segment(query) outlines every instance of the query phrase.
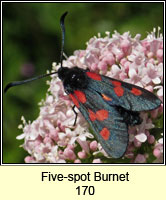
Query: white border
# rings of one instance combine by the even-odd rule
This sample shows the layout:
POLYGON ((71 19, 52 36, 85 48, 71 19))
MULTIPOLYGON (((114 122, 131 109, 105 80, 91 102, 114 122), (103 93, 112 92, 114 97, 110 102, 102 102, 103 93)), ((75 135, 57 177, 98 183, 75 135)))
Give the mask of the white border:
MULTIPOLYGON (((2 67, 3 69, 2 60, 2 34, 1 35, 1 157, 0 164, 3 166, 104 166, 102 167, 107 166, 164 166, 165 164, 165 156, 163 164, 158 163, 150 164, 152 163, 146 164, 105 164, 104 163, 98 164, 75 164, 59 164, 55 163, 51 164, 43 164, 37 163, 39 164, 34 163, 24 164, 3 164, 2 161, 2 156, 3 158, 2 151, 2 145, 3 147, 2 138, 2 127, 3 123, 2 116, 3 118, 2 111, 2 100, 3 94, 2 96, 3 90, 2 85, 2 67)), ((1 1, 1 31, 2 29, 2 4, 5 3, 65 3, 63 2, 70 3, 94 3, 94 1, 1 1)), ((140 3, 156 3, 164 3, 164 27, 163 38, 165 35, 165 1, 97 1, 96 3, 135 3, 133 2, 140 3)), ((163 140, 164 154, 162 155, 165 155, 165 106, 163 107, 164 111, 164 131, 163 135, 164 141, 163 140)), ((164 39, 164 62, 165 60, 165 37, 164 39)), ((164 106, 165 104, 165 89, 164 92, 164 96, 163 94, 164 100, 164 106)), ((165 85, 165 76, 164 77, 164 87, 165 85)), ((164 75, 165 75, 165 70, 163 71, 164 75)), ((164 67, 162 68, 166 69, 164 67)), ((1 32, 2 33, 2 30, 1 32)), ((165 62, 164 63, 165 65, 165 62)))

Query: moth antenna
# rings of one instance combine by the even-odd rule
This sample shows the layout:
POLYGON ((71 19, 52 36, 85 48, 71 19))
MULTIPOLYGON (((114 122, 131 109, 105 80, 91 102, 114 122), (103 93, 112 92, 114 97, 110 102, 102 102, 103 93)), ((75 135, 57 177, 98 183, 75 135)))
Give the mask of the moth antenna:
POLYGON ((32 78, 21 81, 17 81, 8 83, 5 88, 4 91, 5 94, 7 92, 9 88, 16 86, 25 84, 39 79, 49 76, 58 72, 52 72, 52 73, 40 75, 32 78))
MULTIPOLYGON (((5 94, 7 92, 9 88, 16 86, 25 84, 39 79, 49 76, 53 74, 57 73, 59 72, 52 72, 52 73, 40 75, 32 78, 21 81, 17 81, 8 83, 5 88, 4 91, 5 94)), ((66 16, 68 12, 66 12, 61 16, 60 20, 60 24, 62 32, 62 44, 61 49, 60 62, 62 68, 63 54, 64 48, 65 32, 65 27, 64 22, 65 16, 66 16)))
POLYGON ((61 16, 60 20, 60 24, 62 32, 62 37, 61 52, 60 59, 61 69, 63 67, 62 64, 63 60, 64 48, 65 34, 65 27, 64 20, 68 12, 66 12, 61 16))

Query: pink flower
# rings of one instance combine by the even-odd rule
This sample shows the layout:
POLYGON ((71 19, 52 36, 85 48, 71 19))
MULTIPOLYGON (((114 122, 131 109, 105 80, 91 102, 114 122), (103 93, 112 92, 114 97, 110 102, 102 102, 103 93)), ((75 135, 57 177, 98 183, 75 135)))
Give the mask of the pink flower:
POLYGON ((153 135, 149 135, 148 138, 148 142, 149 144, 153 144, 155 141, 155 137, 153 135))
POLYGON ((146 161, 146 157, 144 155, 140 154, 139 153, 136 157, 134 162, 137 163, 145 163, 146 161))
POLYGON ((147 137, 145 133, 141 133, 135 136, 135 137, 138 141, 143 143, 144 142, 147 140, 147 137))
MULTIPOLYGON (((73 104, 66 93, 64 91, 62 83, 57 76, 57 74, 53 74, 51 81, 46 82, 50 85, 45 99, 40 102, 40 113, 36 120, 27 123, 22 116, 23 125, 20 125, 19 128, 23 129, 23 133, 16 139, 24 139, 24 142, 22 146, 29 154, 25 159, 25 163, 65 163, 69 161, 75 163, 80 163, 86 161, 87 157, 90 157, 90 162, 95 163, 100 163, 104 162, 97 156, 102 153, 107 161, 108 156, 100 144, 99 141, 97 142, 91 133, 88 124, 78 110, 78 118, 75 126, 73 126, 75 119, 75 115, 72 109, 73 104)), ((154 92, 162 101, 163 97, 163 40, 162 35, 158 34, 156 37, 156 29, 143 40, 140 40, 140 34, 137 34, 133 39, 128 31, 122 35, 115 31, 111 38, 109 32, 106 32, 106 36, 103 38, 99 35, 90 39, 85 50, 78 50, 66 60, 63 61, 63 66, 71 68, 75 66, 92 71, 103 74, 107 76, 131 83, 147 89, 152 92, 154 92)), ((144 112, 141 112, 140 117, 144 120, 141 124, 133 127, 129 127, 129 142, 127 150, 124 156, 128 158, 135 163, 143 163, 147 162, 147 151, 144 155, 142 154, 134 153, 136 148, 138 153, 140 148, 145 144, 149 144, 149 147, 157 159, 161 158, 163 150, 162 137, 157 142, 155 137, 150 134, 150 129, 154 128, 153 119, 157 120, 158 116, 163 113, 163 104, 158 109, 151 111, 151 116, 144 112)), ((57 71, 60 66, 53 62, 53 70, 57 71)))
POLYGON ((136 139, 134 139, 134 146, 137 147, 141 147, 141 145, 142 143, 136 139))
POLYGON ((163 138, 160 138, 156 143, 156 144, 153 151, 153 155, 159 160, 159 159, 163 161, 163 138))
POLYGON ((25 163, 35 163, 35 159, 33 157, 29 156, 28 156, 26 157, 25 158, 25 163))
POLYGON ((161 152, 159 148, 155 148, 153 152, 153 155, 158 158, 161 156, 161 152))
POLYGON ((64 150, 64 154, 66 157, 66 159, 73 160, 77 159, 76 158, 76 156, 74 152, 74 151, 69 148, 67 148, 64 150))
POLYGON ((73 162, 76 163, 81 163, 81 160, 77 159, 73 162))
POLYGON ((92 151, 96 151, 98 146, 97 140, 96 142, 95 140, 90 143, 90 148, 92 151))
POLYGON ((87 157, 85 152, 83 151, 79 152, 78 153, 78 157, 81 159, 85 159, 87 157))
POLYGON ((101 159, 94 159, 92 163, 102 163, 101 159))

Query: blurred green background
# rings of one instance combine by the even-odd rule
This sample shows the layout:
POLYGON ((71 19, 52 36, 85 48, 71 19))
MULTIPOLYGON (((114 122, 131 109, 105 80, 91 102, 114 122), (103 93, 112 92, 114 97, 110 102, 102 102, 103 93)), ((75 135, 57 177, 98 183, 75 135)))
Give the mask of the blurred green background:
MULTIPOLYGON (((66 31, 65 52, 68 56, 72 54, 74 50, 81 49, 85 49, 85 44, 88 40, 99 32, 104 36, 104 31, 110 31, 111 33, 115 30, 121 33, 128 31, 134 36, 138 33, 142 34, 142 39, 146 37, 147 33, 152 31, 154 27, 161 26, 161 32, 163 32, 163 3, 3 3, 3 76, 3 88, 8 82, 30 78, 30 77, 45 73, 47 69, 51 69, 51 65, 53 61, 59 62, 61 42, 61 34, 59 22, 60 17, 65 11, 69 11, 66 21, 66 31)), ((39 111, 38 103, 42 98, 44 99, 48 87, 45 82, 50 78, 46 78, 29 84, 10 89, 3 97, 3 163, 24 163, 24 157, 29 154, 22 149, 18 147, 24 142, 16 140, 16 136, 22 133, 18 128, 22 114, 27 120, 33 121, 37 118, 39 111)))

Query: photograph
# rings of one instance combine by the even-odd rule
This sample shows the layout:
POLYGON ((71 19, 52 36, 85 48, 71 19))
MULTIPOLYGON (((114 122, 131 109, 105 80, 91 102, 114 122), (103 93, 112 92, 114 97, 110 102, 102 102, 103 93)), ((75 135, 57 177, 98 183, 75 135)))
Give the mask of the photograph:
POLYGON ((93 165, 99 164, 122 165, 164 165, 165 147, 164 139, 163 96, 163 88, 164 84, 163 71, 164 2, 158 2, 74 2, 2 2, 2 41, 1 45, 2 53, 2 65, 1 69, 3 82, 2 101, 2 159, 1 164, 6 165, 14 164, 27 165, 58 164, 82 165, 86 164, 93 165))

